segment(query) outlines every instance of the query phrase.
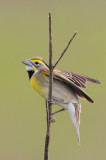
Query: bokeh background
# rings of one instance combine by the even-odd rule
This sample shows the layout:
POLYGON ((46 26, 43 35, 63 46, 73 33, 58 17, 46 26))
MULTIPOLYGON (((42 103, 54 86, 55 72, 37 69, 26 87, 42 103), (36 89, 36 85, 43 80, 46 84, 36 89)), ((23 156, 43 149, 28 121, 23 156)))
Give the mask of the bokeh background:
MULTIPOLYGON (((74 159, 85 160, 95 160, 106 159, 106 106, 105 102, 106 98, 106 0, 59 0, 61 1, 53 0, 49 1, 49 0, 44 1, 38 0, 0 0, 0 160, 43 160, 46 128, 46 116, 45 101, 31 88, 25 68, 25 67, 21 62, 24 60, 34 56, 39 56, 44 58, 48 62, 49 43, 48 36, 48 12, 51 11, 52 15, 53 54, 53 61, 55 62, 65 47, 70 38, 76 30, 78 33, 64 57, 56 67, 80 73, 99 79, 102 83, 102 85, 97 85, 89 83, 86 92, 94 99, 95 103, 91 104, 86 101, 80 100, 82 104, 81 123, 80 129, 81 139, 81 145, 79 149, 76 131, 67 112, 55 115, 56 122, 52 124, 51 129, 50 150, 49 154, 50 160, 69 160, 74 159)), ((53 110, 60 109, 57 106, 53 106, 53 110)))

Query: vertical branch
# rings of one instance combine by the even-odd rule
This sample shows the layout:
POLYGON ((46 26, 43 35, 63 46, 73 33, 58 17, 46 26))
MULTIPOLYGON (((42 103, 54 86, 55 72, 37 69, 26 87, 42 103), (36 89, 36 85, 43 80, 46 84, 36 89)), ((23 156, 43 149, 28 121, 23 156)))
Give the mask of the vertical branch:
POLYGON ((52 58, 52 39, 51 26, 51 15, 49 11, 49 89, 48 98, 49 102, 48 100, 48 106, 50 110, 50 113, 48 114, 51 114, 52 106, 51 102, 52 100, 52 90, 53 76, 53 71, 52 58))
POLYGON ((45 147, 44 156, 44 160, 48 160, 48 152, 49 148, 50 134, 50 129, 51 121, 50 123, 51 119, 52 105, 51 100, 52 102, 52 90, 53 76, 53 72, 52 57, 52 41, 51 26, 51 15, 49 12, 49 86, 48 99, 46 99, 46 104, 47 118, 47 128, 45 142, 45 147))
MULTIPOLYGON (((52 33, 51 28, 51 13, 49 13, 49 65, 48 65, 45 63, 49 69, 49 85, 48 98, 46 100, 46 104, 47 120, 47 127, 46 134, 45 143, 44 156, 44 160, 48 160, 49 143, 50 139, 50 131, 51 123, 52 107, 52 92, 53 76, 53 70, 59 62, 63 56, 66 52, 69 46, 77 33, 77 32, 74 33, 72 37, 68 43, 66 47, 63 51, 59 58, 54 65, 53 67, 52 60, 52 35, 51 31, 52 33)), ((54 113, 56 113, 60 112, 58 111, 56 112, 54 113)))

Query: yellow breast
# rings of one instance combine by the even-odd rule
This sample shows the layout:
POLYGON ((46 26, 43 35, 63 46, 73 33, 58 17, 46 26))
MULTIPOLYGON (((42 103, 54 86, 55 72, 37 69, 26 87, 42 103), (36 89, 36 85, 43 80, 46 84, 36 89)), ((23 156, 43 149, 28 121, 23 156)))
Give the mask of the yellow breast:
POLYGON ((30 79, 30 82, 33 88, 44 98, 46 98, 47 95, 47 91, 43 84, 42 84, 40 79, 38 78, 40 77, 34 76, 30 79))

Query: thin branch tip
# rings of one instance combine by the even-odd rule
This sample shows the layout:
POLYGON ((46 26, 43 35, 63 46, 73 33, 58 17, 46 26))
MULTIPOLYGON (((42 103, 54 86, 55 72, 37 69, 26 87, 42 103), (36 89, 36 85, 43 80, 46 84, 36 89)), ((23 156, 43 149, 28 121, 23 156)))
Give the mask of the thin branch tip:
POLYGON ((52 15, 51 17, 51 12, 49 12, 49 19, 51 19, 52 15))
POLYGON ((77 32, 75 32, 69 41, 66 47, 61 54, 59 58, 54 65, 53 68, 54 69, 61 59, 66 52, 70 45, 75 36, 76 36, 77 32))
POLYGON ((49 10, 49 15, 51 15, 51 12, 49 10))

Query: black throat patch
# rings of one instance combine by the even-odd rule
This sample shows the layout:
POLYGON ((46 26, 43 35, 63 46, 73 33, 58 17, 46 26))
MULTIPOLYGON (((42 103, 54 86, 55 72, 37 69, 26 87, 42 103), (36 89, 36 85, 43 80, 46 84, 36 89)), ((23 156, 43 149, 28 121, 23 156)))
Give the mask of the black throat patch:
POLYGON ((34 73, 34 71, 32 70, 28 70, 30 71, 27 71, 29 78, 30 80, 31 78, 34 73))

